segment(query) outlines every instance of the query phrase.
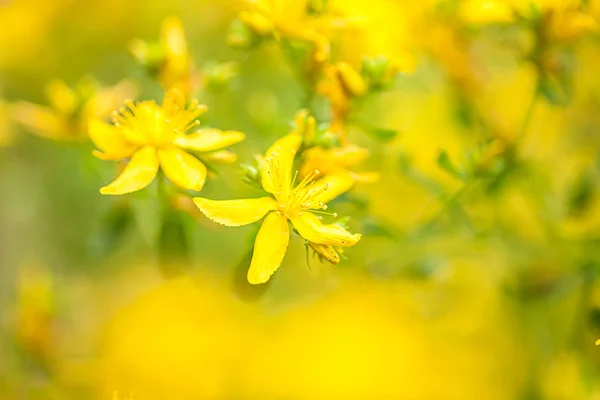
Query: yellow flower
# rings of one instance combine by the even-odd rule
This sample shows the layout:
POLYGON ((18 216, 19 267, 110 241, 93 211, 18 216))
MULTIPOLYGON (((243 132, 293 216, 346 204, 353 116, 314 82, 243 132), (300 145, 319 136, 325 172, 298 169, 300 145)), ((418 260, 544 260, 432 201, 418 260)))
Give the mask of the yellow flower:
POLYGON ((535 18, 539 15, 543 15, 546 33, 549 39, 561 41, 572 40, 586 33, 597 30, 597 22, 591 13, 580 9, 581 2, 572 0, 536 0, 525 2, 518 0, 503 1, 499 0, 468 0, 461 3, 459 13, 464 21, 477 24, 498 23, 512 23, 518 18, 530 19, 535 18))
POLYGON ((14 327, 17 342, 26 352, 44 362, 48 363, 54 354, 54 338, 53 320, 55 316, 55 293, 53 276, 47 268, 36 265, 23 265, 19 270, 18 280, 16 310, 16 319, 14 327))
POLYGON ((93 81, 85 80, 79 83, 75 89, 71 89, 62 80, 54 80, 48 84, 46 91, 51 107, 45 107, 23 101, 18 102, 10 107, 10 116, 15 121, 39 136, 51 139, 72 141, 88 139, 87 128, 90 120, 94 118, 105 118, 126 99, 134 95, 136 90, 130 82, 123 81, 112 87, 98 87, 93 81))
POLYGON ((133 41, 130 47, 131 52, 137 60, 151 70, 156 69, 158 80, 162 87, 166 90, 176 87, 184 92, 188 97, 193 90, 194 68, 193 61, 189 53, 186 39, 182 24, 179 18, 175 17, 168 17, 162 23, 160 40, 157 47, 138 39, 133 41))
POLYGON ((214 152, 211 157, 225 161, 235 160, 220 149, 241 141, 246 137, 243 133, 235 131, 223 131, 216 129, 200 129, 187 135, 189 130, 199 125, 198 118, 207 108, 193 99, 187 106, 183 93, 178 90, 172 90, 166 93, 162 106, 157 105, 154 101, 144 101, 139 103, 127 102, 127 108, 122 107, 118 112, 114 112, 114 126, 99 120, 93 120, 90 124, 90 137, 99 149, 93 153, 99 158, 107 160, 121 160, 129 158, 129 161, 119 177, 110 184, 100 189, 101 194, 114 195, 126 194, 145 188, 154 180, 160 166, 167 177, 175 184, 185 189, 200 191, 206 180, 207 168, 201 161, 187 152, 214 152))
POLYGON ((559 41, 568 41, 573 40, 589 32, 597 31, 598 25, 596 19, 588 13, 572 9, 568 9, 560 12, 549 13, 548 32, 549 37, 559 41))
MULTIPOLYGON (((294 159, 302 140, 298 133, 292 132, 274 143, 267 151, 261 167, 261 182, 263 189, 273 196, 269 197, 249 199, 216 201, 203 198, 194 198, 195 205, 210 219, 225 226, 243 226, 257 221, 266 216, 256 238, 252 259, 247 276, 248 282, 255 284, 265 283, 281 264, 287 249, 290 233, 288 219, 297 232, 306 240, 326 249, 327 253, 335 252, 334 248, 351 246, 357 243, 361 234, 352 234, 336 224, 323 224, 315 213, 322 213, 327 207, 326 203, 349 189, 353 182, 348 175, 330 175, 316 180, 320 174, 318 170, 308 173, 296 187, 292 175, 294 159)), ((332 256, 329 260, 335 263, 340 260, 332 256)))
POLYGON ((367 92, 367 87, 365 82, 361 75, 351 66, 343 61, 335 64, 330 64, 323 68, 323 77, 317 87, 317 92, 328 99, 331 109, 332 116, 331 129, 342 140, 344 140, 344 123, 351 106, 351 98, 363 96, 367 92))
POLYGON ((307 1, 295 0, 272 1, 268 0, 249 0, 245 2, 246 10, 239 13, 239 19, 251 29, 258 37, 267 37, 299 39, 313 43, 314 47, 312 56, 315 61, 320 62, 324 61, 330 54, 330 42, 326 33, 337 22, 328 16, 307 16, 307 1))
POLYGON ((515 18, 515 14, 513 9, 509 3, 496 0, 468 0, 460 3, 459 14, 465 22, 477 24, 500 23, 508 23, 513 22, 515 18))
POLYGON ((300 170, 300 176, 305 176, 317 168, 324 176, 332 174, 341 175, 348 174, 354 182, 373 183, 379 179, 379 174, 376 172, 369 172, 359 173, 351 171, 349 168, 361 163, 367 158, 369 154, 368 150, 359 146, 353 144, 349 144, 344 146, 330 149, 324 149, 320 147, 313 147, 305 152, 305 159, 300 170))
POLYGON ((328 7, 331 14, 336 15, 344 22, 337 25, 339 33, 336 37, 336 55, 353 65, 359 65, 362 61, 364 56, 374 57, 380 55, 385 55, 398 71, 410 73, 416 68, 416 59, 413 53, 414 41, 419 38, 414 32, 414 23, 421 19, 421 15, 435 0, 424 0, 417 2, 381 0, 328 0, 328 7))

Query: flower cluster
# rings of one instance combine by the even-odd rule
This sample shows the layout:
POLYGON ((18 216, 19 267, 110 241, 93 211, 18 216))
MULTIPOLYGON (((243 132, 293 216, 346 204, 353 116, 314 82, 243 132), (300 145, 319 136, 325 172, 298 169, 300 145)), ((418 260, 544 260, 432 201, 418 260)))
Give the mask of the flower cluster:
MULTIPOLYGON (((305 44, 310 50, 304 57, 301 78, 309 96, 321 96, 328 101, 331 116, 328 122, 318 124, 310 109, 310 103, 295 116, 292 132, 275 141, 263 155, 256 155, 254 165, 242 164, 245 180, 270 196, 240 200, 213 200, 194 196, 193 203, 210 220, 226 226, 243 226, 265 218, 256 238, 247 279, 252 284, 266 283, 282 263, 292 230, 300 235, 316 256, 332 264, 339 264, 344 248, 356 245, 362 235, 348 232, 348 219, 329 212, 327 203, 350 190, 356 182, 369 183, 379 179, 377 172, 358 172, 355 168, 368 157, 368 150, 351 142, 348 135, 355 101, 392 84, 398 70, 385 57, 366 58, 361 73, 347 62, 333 58, 332 32, 351 22, 313 1, 299 9, 290 10, 273 2, 247 2, 233 26, 229 41, 235 48, 273 39, 283 49, 305 44), (331 219, 329 223, 322 222, 323 217, 331 219)), ((165 94, 161 104, 153 100, 131 101, 137 90, 128 80, 107 88, 87 79, 71 90, 63 81, 54 81, 47 87, 50 109, 24 102, 3 106, 2 110, 8 109, 12 120, 25 126, 40 136, 61 140, 91 141, 97 148, 91 153, 98 159, 118 162, 121 170, 115 180, 100 189, 102 195, 126 195, 149 187, 160 173, 158 190, 165 192, 162 174, 174 185, 167 188, 167 197, 159 196, 165 207, 189 211, 188 191, 201 192, 208 178, 215 176, 213 164, 236 162, 237 156, 228 148, 243 141, 247 136, 242 132, 205 126, 199 119, 208 109, 194 97, 215 83, 219 85, 232 79, 237 71, 236 63, 208 63, 205 68, 198 68, 190 53, 181 21, 173 17, 164 20, 159 40, 154 42, 137 39, 131 43, 130 51, 134 58, 160 85, 165 94)), ((9 137, 10 124, 3 124, 2 137, 9 137)))

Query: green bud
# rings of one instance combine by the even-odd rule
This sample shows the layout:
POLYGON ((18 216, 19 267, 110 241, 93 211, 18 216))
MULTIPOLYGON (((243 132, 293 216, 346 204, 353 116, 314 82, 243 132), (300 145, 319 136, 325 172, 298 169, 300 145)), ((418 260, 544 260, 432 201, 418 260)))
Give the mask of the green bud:
POLYGON ((240 172, 242 175, 242 180, 246 183, 250 185, 258 188, 262 188, 261 182, 260 171, 260 167, 261 161, 257 156, 253 164, 240 164, 240 172))
POLYGON ((230 62, 220 63, 213 62, 207 64, 203 69, 204 74, 206 81, 206 86, 217 88, 225 86, 238 74, 238 64, 234 62, 230 62))
POLYGON ((368 82, 370 89, 385 89, 392 85, 398 72, 397 68, 390 62, 388 58, 382 55, 378 55, 377 57, 364 57, 361 72, 368 82))
POLYGON ((227 43, 230 47, 235 48, 241 48, 241 49, 250 47, 257 39, 257 37, 253 30, 240 20, 236 19, 231 23, 227 37, 227 43))
POLYGON ((150 43, 137 39, 130 44, 129 50, 134 59, 150 73, 155 75, 160 69, 165 61, 166 56, 164 46, 160 43, 150 43))
POLYGON ((313 142, 310 145, 322 147, 328 149, 339 146, 340 145, 338 136, 330 130, 329 124, 322 124, 317 128, 313 142))
POLYGON ((333 224, 338 226, 344 229, 348 230, 350 228, 350 224, 351 218, 348 216, 346 216, 336 220, 333 224))
POLYGON ((315 118, 311 115, 309 110, 303 109, 296 113, 293 124, 296 131, 299 134, 303 137, 303 141, 308 145, 312 144, 315 139, 316 131, 316 122, 315 118))

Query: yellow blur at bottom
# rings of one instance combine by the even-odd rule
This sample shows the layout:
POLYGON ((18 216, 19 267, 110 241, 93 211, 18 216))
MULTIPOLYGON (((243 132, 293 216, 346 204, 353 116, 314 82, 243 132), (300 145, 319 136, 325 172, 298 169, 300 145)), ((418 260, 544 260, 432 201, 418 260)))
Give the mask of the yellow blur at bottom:
POLYGON ((139 400, 223 398, 249 399, 348 399, 391 398, 414 399, 515 399, 525 377, 525 368, 520 361, 519 340, 498 290, 475 268, 465 268, 457 285, 456 280, 439 283, 434 287, 424 282, 376 282, 350 277, 342 278, 327 295, 278 308, 262 304, 240 302, 231 291, 212 282, 187 278, 172 281, 140 298, 116 317, 106 335, 101 372, 101 398, 111 398, 111 393, 119 393, 139 400))

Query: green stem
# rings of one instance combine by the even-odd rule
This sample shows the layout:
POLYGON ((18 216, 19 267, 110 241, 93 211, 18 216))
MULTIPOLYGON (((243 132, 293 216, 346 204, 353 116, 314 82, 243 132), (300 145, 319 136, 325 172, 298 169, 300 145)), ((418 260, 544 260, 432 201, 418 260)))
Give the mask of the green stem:
POLYGON ((538 88, 539 84, 538 79, 536 76, 534 91, 529 105, 526 111, 523 119, 520 126, 514 146, 517 147, 522 141, 526 134, 532 119, 533 111, 536 105, 538 96, 538 88))

